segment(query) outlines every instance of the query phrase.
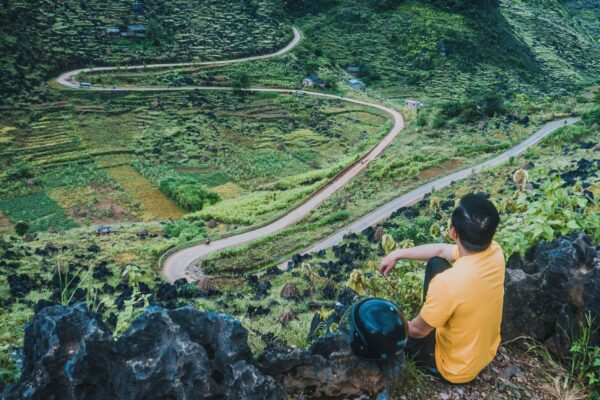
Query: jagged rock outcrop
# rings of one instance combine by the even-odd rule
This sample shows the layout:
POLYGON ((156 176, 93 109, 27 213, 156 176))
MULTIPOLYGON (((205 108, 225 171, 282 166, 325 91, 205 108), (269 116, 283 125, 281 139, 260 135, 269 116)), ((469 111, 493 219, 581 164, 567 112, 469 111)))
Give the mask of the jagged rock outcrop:
MULTIPOLYGON (((600 262, 597 249, 592 245, 589 237, 582 233, 560 238, 548 243, 543 242, 529 250, 524 258, 518 255, 511 256, 507 263, 504 310, 502 329, 502 339, 506 341, 522 336, 529 336, 545 344, 553 354, 564 357, 568 355, 572 339, 580 336, 581 328, 589 315, 595 322, 597 327, 600 322, 600 262)), ((592 344, 600 345, 600 331, 596 330, 592 336, 592 344)))
POLYGON ((274 345, 268 348, 260 355, 258 359, 261 370, 265 373, 276 378, 291 394, 301 393, 311 398, 356 398, 364 394, 372 395, 380 392, 392 383, 398 382, 401 378, 405 363, 403 354, 386 363, 380 363, 357 358, 352 353, 347 335, 340 332, 319 337, 308 350, 274 345))
POLYGON ((21 381, 5 393, 6 399, 192 399, 225 398, 248 399, 286 399, 283 387, 257 369, 247 342, 247 332, 238 321, 227 315, 208 312, 200 312, 190 307, 169 310, 159 307, 149 307, 143 315, 132 322, 132 326, 115 341, 106 326, 82 304, 71 307, 55 306, 43 308, 26 328, 24 352, 25 358, 21 381))
POLYGON ((248 333, 241 323, 228 315, 210 312, 201 312, 189 306, 172 310, 155 306, 147 308, 142 315, 133 321, 130 328, 115 340, 98 315, 88 311, 85 305, 79 304, 70 307, 49 306, 42 309, 26 327, 24 347, 24 365, 20 382, 7 389, 3 399, 42 399, 46 400, 95 399, 288 399, 288 393, 309 393, 316 397, 356 397, 363 393, 376 393, 399 378, 404 366, 403 356, 385 365, 358 359, 352 355, 348 341, 343 334, 329 335, 317 340, 309 350, 295 350, 285 347, 271 347, 260 356, 259 363, 254 359, 247 342, 248 333))

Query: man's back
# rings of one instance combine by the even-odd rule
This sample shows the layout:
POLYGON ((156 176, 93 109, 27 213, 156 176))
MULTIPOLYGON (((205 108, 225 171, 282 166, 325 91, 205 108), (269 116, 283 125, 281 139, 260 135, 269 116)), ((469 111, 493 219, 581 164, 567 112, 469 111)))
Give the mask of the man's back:
POLYGON ((459 383, 471 381, 493 359, 500 343, 500 330, 504 291, 505 262, 502 248, 494 241, 487 250, 464 257, 459 257, 457 247, 454 252, 456 260, 453 267, 435 277, 430 284, 425 304, 421 311, 421 317, 430 325, 436 328, 436 364, 443 377, 452 382, 459 383))

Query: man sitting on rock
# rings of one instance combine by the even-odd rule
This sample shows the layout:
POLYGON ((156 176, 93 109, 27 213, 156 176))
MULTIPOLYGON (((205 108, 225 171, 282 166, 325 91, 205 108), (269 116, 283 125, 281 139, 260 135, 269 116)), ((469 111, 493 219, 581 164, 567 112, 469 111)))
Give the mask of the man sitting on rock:
POLYGON ((427 260, 423 291, 424 303, 418 316, 409 322, 409 339, 404 351, 415 360, 416 364, 452 383, 465 383, 474 379, 493 359, 499 346, 504 292, 505 263, 502 249, 493 239, 499 220, 499 213, 486 196, 479 194, 468 194, 461 199, 452 214, 450 234, 456 245, 444 244, 431 244, 396 250, 383 259, 379 271, 385 276, 392 270, 399 259, 427 260), (450 265, 449 261, 454 261, 454 266, 450 265))

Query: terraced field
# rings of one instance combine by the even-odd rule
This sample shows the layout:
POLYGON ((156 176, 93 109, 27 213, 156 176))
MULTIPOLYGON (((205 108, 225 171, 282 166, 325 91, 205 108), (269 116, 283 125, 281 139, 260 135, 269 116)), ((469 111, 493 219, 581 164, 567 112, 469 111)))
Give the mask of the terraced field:
MULTIPOLYGON (((232 92, 212 93, 130 94, 99 93, 91 100, 86 93, 73 93, 70 100, 42 108, 10 113, 10 117, 0 122, 5 129, 2 149, 4 168, 25 168, 35 177, 29 185, 23 182, 18 188, 7 189, 0 198, 15 199, 64 187, 80 188, 97 187, 95 194, 99 202, 106 187, 114 191, 116 215, 127 215, 126 220, 177 219, 183 215, 185 206, 177 203, 178 190, 160 189, 161 182, 176 181, 181 185, 196 184, 223 197, 223 201, 202 211, 204 218, 222 223, 253 224, 269 218, 318 188, 330 177, 375 144, 386 131, 386 116, 369 108, 332 100, 270 94, 249 94, 241 96, 232 92), (78 177, 77 165, 85 165, 89 174, 78 177), (241 212, 234 219, 228 209, 232 204, 241 212), (53 177, 61 170, 59 183, 53 177), (261 203, 260 209, 255 209, 256 200, 261 203)), ((73 216, 75 208, 81 214, 81 203, 67 209, 67 215, 73 216)), ((18 220, 7 208, 4 213, 15 224, 18 220)), ((89 222, 106 220, 91 212, 89 222)), ((203 207, 190 208, 186 211, 197 211, 203 207)))

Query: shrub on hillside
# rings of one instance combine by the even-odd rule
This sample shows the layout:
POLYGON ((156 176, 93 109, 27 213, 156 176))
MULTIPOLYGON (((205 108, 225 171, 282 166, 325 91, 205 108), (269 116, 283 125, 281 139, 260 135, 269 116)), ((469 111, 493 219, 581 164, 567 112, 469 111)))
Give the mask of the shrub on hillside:
POLYGON ((400 0, 370 0, 369 3, 373 8, 379 11, 384 11, 391 10, 397 7, 402 1, 400 0))
POLYGON ((207 230, 205 225, 202 220, 193 221, 183 220, 178 221, 165 225, 164 229, 164 233, 169 235, 173 237, 179 238, 182 242, 206 236, 207 230))
POLYGON ((159 180, 159 184, 158 185, 161 190, 179 204, 183 208, 189 211, 198 211, 204 208, 205 205, 209 205, 217 203, 220 199, 218 194, 209 190, 206 186, 202 185, 190 178, 182 177, 178 178, 166 177, 159 180))
POLYGON ((15 224, 15 230, 16 234, 20 236, 24 236, 28 231, 29 230, 29 226, 26 222, 22 221, 20 221, 15 224))
POLYGON ((181 176, 176 172, 159 165, 154 165, 148 162, 135 162, 131 165, 146 177, 153 181, 160 190, 176 202, 179 206, 188 211, 197 211, 202 210, 205 206, 215 204, 221 200, 220 196, 192 178, 187 176, 181 176))
POLYGON ((476 95, 464 100, 453 100, 445 102, 440 106, 442 115, 448 119, 455 119, 461 123, 468 123, 502 114, 505 112, 504 99, 500 96, 493 93, 486 93, 488 94, 476 95))

